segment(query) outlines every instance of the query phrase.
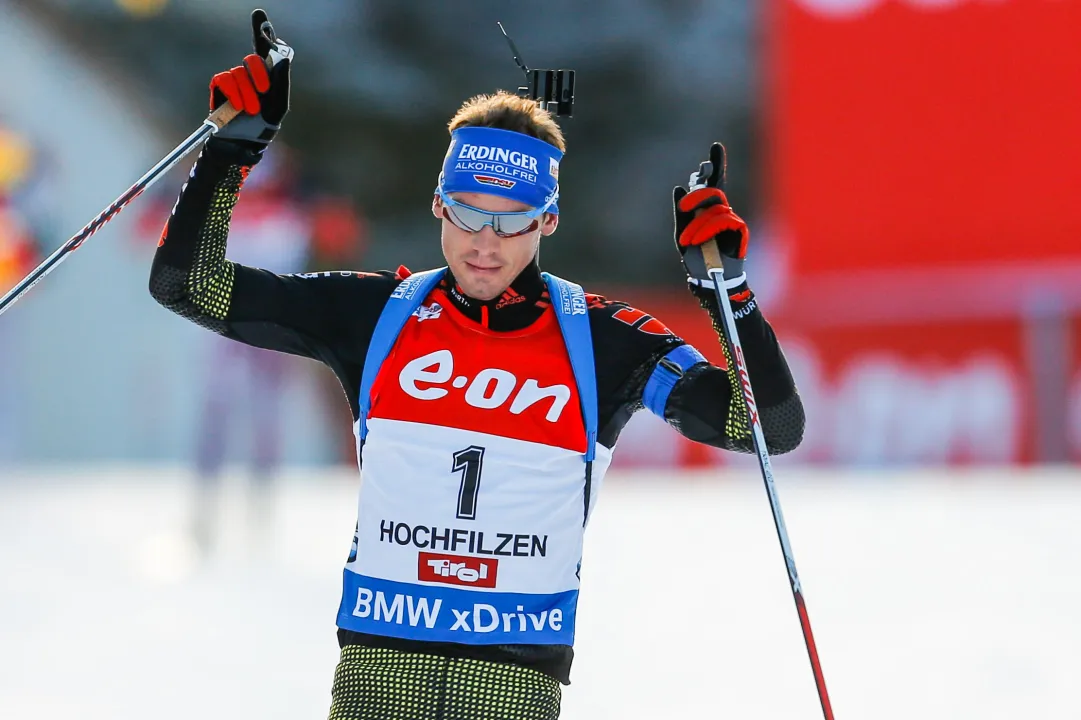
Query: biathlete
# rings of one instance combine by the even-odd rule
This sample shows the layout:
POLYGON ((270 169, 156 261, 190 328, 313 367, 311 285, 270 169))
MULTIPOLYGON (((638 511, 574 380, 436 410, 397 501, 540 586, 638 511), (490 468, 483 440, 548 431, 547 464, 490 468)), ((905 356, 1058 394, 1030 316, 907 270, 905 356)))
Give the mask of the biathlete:
MULTIPOLYGON (((333 681, 330 719, 548 720, 558 717, 562 684, 569 683, 585 527, 595 506, 621 430, 636 411, 647 408, 691 440, 738 452, 753 452, 750 428, 733 364, 719 369, 650 315, 541 271, 536 257, 541 240, 558 230, 559 167, 565 152, 563 133, 551 115, 531 100, 504 92, 470 98, 451 118, 449 148, 439 169, 433 162, 432 214, 439 224, 446 267, 424 271, 340 272, 281 275, 226 260, 230 216, 246 177, 278 130, 288 108, 290 56, 284 43, 259 32, 266 14, 253 13, 256 53, 211 81, 211 106, 231 102, 244 113, 207 142, 163 232, 151 271, 150 292, 164 308, 237 342, 320 360, 338 376, 352 411, 362 481, 352 548, 345 566, 337 623, 341 657, 333 681)), ((804 423, 803 407, 781 349, 742 273, 750 233, 718 187, 724 166, 720 145, 713 145, 708 187, 674 191, 676 244, 689 271, 688 284, 720 334, 721 317, 699 248, 714 239, 725 256, 726 280, 770 452, 783 454, 800 444, 804 423)))

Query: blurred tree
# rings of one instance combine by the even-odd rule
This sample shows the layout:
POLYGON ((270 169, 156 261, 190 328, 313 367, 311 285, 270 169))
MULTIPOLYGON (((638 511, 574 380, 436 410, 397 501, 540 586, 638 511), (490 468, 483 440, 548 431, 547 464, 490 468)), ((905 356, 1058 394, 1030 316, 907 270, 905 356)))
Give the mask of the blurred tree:
MULTIPOLYGON (((282 36, 297 49, 292 109, 282 134, 300 154, 319 184, 346 193, 365 208, 371 226, 368 268, 437 262, 436 225, 426 208, 447 143, 445 122, 467 96, 524 83, 495 21, 503 21, 530 67, 571 67, 576 73, 575 117, 563 121, 569 144, 561 188, 562 229, 544 247, 545 265, 588 282, 678 285, 683 275, 671 245, 670 192, 705 158, 710 142, 721 139, 729 146, 730 195, 735 206, 753 221, 755 211, 754 85, 750 4, 673 0, 533 0, 511 4, 490 0, 462 3, 339 2, 319 0, 296 3, 274 0, 263 3, 282 36)), ((187 133, 206 106, 205 89, 210 75, 238 62, 248 50, 246 27, 251 2, 172 3, 156 16, 132 17, 111 4, 90 0, 49 0, 34 4, 41 15, 134 86, 168 139, 187 133)))

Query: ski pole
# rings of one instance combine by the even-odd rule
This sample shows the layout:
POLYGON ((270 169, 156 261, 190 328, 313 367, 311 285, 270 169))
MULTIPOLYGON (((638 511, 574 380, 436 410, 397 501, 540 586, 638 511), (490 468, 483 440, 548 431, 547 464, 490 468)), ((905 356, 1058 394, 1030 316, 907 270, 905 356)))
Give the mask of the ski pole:
MULTIPOLYGON (((734 313, 723 279, 723 261, 716 242, 712 240, 702 246, 703 257, 723 316, 729 355, 735 363, 742 390, 743 399, 751 425, 753 442, 785 562, 789 580, 812 669, 817 690, 825 720, 835 720, 826 687, 825 681, 787 531, 775 486, 770 459, 738 334, 734 313)), ((705 186, 705 180, 711 174, 703 169, 691 175, 688 192, 705 186)))
POLYGON ((21 281, 0 299, 0 315, 65 260, 87 240, 145 190, 152 185, 207 138, 222 128, 241 112, 226 102, 207 117, 200 127, 154 166, 133 185, 81 230, 43 261, 21 281))

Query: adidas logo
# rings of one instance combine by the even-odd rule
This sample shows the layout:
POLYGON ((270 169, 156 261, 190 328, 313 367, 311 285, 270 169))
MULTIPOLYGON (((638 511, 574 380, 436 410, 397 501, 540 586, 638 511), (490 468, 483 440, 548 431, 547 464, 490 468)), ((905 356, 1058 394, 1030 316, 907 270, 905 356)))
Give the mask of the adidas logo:
POLYGON ((496 310, 502 309, 505 307, 527 301, 526 296, 519 294, 509 287, 503 294, 496 306, 496 310))

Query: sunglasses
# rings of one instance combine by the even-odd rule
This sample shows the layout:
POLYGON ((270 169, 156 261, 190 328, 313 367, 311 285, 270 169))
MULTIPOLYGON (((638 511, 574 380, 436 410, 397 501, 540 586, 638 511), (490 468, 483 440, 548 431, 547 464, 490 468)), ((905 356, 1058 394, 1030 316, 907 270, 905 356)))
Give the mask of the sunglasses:
POLYGON ((479 232, 486 226, 491 226, 496 235, 502 238, 511 238, 532 232, 540 226, 539 218, 555 201, 558 196, 558 191, 542 207, 522 212, 493 212, 482 210, 454 200, 447 195, 441 187, 437 187, 437 192, 441 200, 443 216, 458 228, 473 233, 479 232))

